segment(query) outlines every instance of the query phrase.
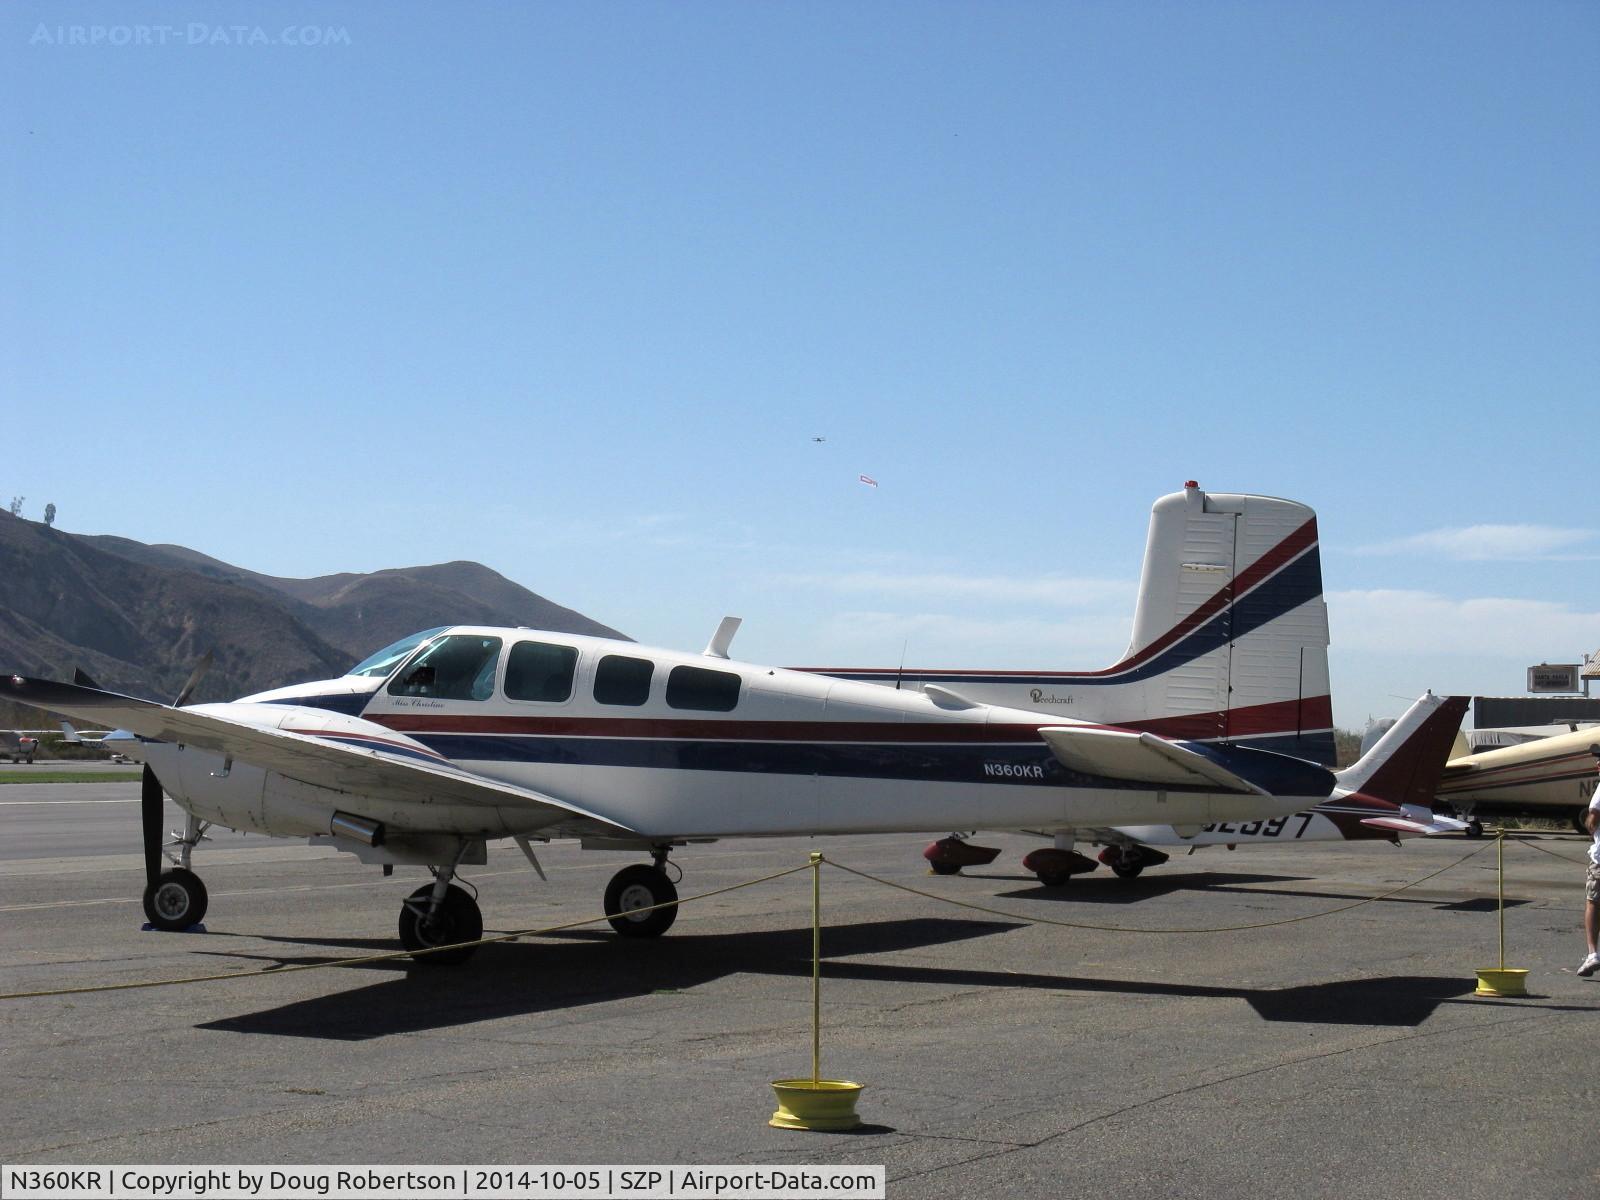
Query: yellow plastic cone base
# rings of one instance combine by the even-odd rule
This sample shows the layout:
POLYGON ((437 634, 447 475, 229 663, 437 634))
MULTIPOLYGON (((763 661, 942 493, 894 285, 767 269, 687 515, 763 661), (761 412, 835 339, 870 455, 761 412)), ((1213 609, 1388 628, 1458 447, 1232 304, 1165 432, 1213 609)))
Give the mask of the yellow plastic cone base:
POLYGON ((1527 996, 1526 985, 1527 969, 1505 968, 1480 969, 1476 972, 1478 984, 1474 994, 1478 996, 1493 997, 1523 997, 1527 996))
POLYGON ((819 1131, 837 1131, 858 1128, 862 1123, 854 1108, 863 1086, 849 1081, 827 1080, 813 1080, 806 1078, 773 1081, 772 1085, 777 1097, 778 1107, 768 1122, 773 1127, 819 1131))

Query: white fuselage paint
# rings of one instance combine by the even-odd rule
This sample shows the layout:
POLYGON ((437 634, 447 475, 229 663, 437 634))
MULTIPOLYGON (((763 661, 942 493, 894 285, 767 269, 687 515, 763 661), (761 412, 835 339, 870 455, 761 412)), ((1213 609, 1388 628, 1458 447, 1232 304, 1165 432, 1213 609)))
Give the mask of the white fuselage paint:
MULTIPOLYGON (((441 753, 458 768, 540 792, 608 818, 650 839, 1003 828, 1065 829, 1085 825, 1194 825, 1282 817, 1327 798, 1148 789, 1064 775, 1036 729, 1078 723, 1007 708, 942 706, 923 694, 607 640, 546 632, 459 627, 451 632, 500 636, 505 640, 492 697, 481 701, 423 699, 390 693, 384 682, 343 680, 306 684, 199 710, 278 729, 380 739, 402 752, 441 753), (506 648, 519 640, 573 646, 579 659, 570 699, 556 703, 516 701, 505 695, 506 648), (732 713, 686 710, 665 703, 666 676, 679 665, 739 674, 740 700, 732 713), (656 665, 649 697, 641 706, 602 705, 592 697, 595 666, 608 653, 648 659, 656 665), (293 704, 296 698, 372 692, 360 718, 293 704)), ((201 818, 229 827, 285 836, 325 835, 336 810, 383 822, 394 832, 443 832, 478 838, 556 832, 547 810, 403 802, 292 779, 235 761, 224 776, 221 756, 194 748, 148 742, 144 755, 173 799, 201 818)))

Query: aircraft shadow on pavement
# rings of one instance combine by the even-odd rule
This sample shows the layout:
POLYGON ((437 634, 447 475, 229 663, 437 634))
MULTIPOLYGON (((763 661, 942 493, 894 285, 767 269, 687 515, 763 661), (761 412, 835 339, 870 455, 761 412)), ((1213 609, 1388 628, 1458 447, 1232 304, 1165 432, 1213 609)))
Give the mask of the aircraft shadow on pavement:
POLYGON ((1106 877, 1076 877, 1063 887, 1048 887, 1038 885, 1033 875, 979 875, 963 871, 963 877, 1004 882, 1025 882, 1034 885, 995 894, 996 898, 1125 905, 1185 892, 1226 890, 1233 886, 1248 884, 1310 881, 1312 877, 1254 874, 1222 873, 1203 871, 1192 873, 1168 873, 1129 879, 1106 877))
MULTIPOLYGON (((453 1027, 512 1016, 558 1011, 653 994, 679 992, 737 974, 762 974, 807 979, 811 974, 809 928, 736 934, 681 934, 658 941, 627 941, 603 932, 570 932, 533 944, 497 944, 483 947, 466 968, 430 968, 400 960, 366 965, 394 973, 381 982, 204 1024, 200 1029, 348 1041, 453 1027)), ((1096 994, 1240 999, 1265 1021, 1314 1024, 1415 1027, 1430 1017, 1441 1004, 1459 1001, 1473 990, 1475 981, 1457 976, 1392 976, 1270 989, 842 960, 858 956, 950 945, 1023 927, 1005 922, 919 918, 828 927, 824 932, 824 979, 1096 994)), ((283 939, 300 944, 392 948, 392 941, 283 939)), ((1539 1005, 1541 1011, 1595 1011, 1594 1006, 1539 1005)), ((279 957, 274 962, 319 961, 279 957)))
MULTIPOLYGON (((498 943, 481 947, 467 966, 440 968, 397 959, 362 966, 393 973, 383 982, 198 1026, 207 1029, 341 1040, 361 1040, 689 989, 737 973, 811 976, 811 928, 805 928, 717 935, 675 934, 660 940, 623 939, 608 932, 576 932, 528 944, 498 943)), ((1025 927, 1014 922, 920 918, 826 927, 823 939, 824 959, 933 947, 1025 927)), ((394 941, 281 939, 299 945, 333 945, 350 952, 394 950, 394 941)), ((319 960, 276 956, 270 961, 285 965, 319 960)))
MULTIPOLYGON (((1235 893, 1241 896, 1276 896, 1334 901, 1373 899, 1373 894, 1256 886, 1261 884, 1311 881, 1310 877, 1271 875, 1205 873, 1132 879, 1075 879, 1059 889, 1036 886, 996 894, 996 898, 1093 904, 1132 904, 1185 892, 1235 893)), ((1433 897, 1400 893, 1374 902, 1425 905, 1442 911, 1494 912, 1497 902, 1492 896, 1448 901, 1433 897)), ((1531 901, 1506 897, 1504 904, 1509 909, 1531 901)), ((1015 879, 1010 875, 972 878, 1015 879)))

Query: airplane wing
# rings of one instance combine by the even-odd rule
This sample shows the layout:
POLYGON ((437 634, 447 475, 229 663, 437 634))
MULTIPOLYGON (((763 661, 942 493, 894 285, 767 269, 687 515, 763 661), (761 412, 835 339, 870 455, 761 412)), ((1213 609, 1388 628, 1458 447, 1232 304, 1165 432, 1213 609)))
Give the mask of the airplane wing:
MULTIPOLYGON (((460 769, 441 756, 424 761, 412 747, 396 740, 393 749, 344 743, 306 731, 268 727, 192 709, 180 708, 75 685, 10 675, 0 695, 66 717, 108 722, 150 740, 192 745, 316 786, 356 794, 378 794, 398 800, 515 808, 521 812, 547 810, 552 825, 579 822, 606 836, 636 836, 636 831, 555 797, 460 769)), ((294 719, 293 709, 262 715, 284 721, 294 719)))
POLYGON ((1146 732, 1069 726, 1039 728, 1039 732, 1059 761, 1070 769, 1089 774, 1156 785, 1167 784, 1200 785, 1223 792, 1270 795, 1269 792, 1204 755, 1146 732))

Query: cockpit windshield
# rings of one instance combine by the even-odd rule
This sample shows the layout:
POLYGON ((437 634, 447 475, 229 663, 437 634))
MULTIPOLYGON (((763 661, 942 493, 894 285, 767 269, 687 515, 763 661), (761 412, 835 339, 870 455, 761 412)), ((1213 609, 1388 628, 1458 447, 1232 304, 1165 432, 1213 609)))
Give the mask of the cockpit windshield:
POLYGON ((359 676, 373 678, 385 678, 421 644, 441 633, 448 627, 437 627, 410 635, 385 647, 357 664, 347 672, 347 676, 359 676))

